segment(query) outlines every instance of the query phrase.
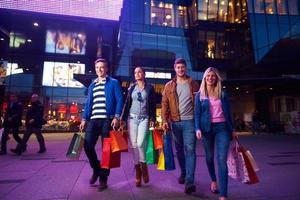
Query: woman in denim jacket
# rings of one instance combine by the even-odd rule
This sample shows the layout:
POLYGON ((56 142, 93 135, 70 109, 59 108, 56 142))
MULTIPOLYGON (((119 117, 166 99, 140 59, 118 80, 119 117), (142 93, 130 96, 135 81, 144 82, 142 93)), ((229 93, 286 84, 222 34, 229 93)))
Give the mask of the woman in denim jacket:
POLYGON ((156 114, 155 94, 153 86, 145 81, 145 73, 144 69, 140 67, 136 67, 134 71, 135 82, 128 88, 128 93, 121 117, 121 121, 128 121, 128 127, 130 140, 133 148, 133 154, 136 173, 136 187, 141 187, 141 180, 142 176, 145 183, 149 182, 149 178, 148 171, 145 158, 145 154, 146 136, 148 132, 149 128, 149 124, 153 126, 156 117, 155 112, 156 114))
POLYGON ((227 200, 228 171, 227 166, 227 155, 231 139, 235 134, 233 128, 233 124, 232 115, 230 109, 228 97, 224 91, 222 91, 221 78, 217 69, 210 67, 204 73, 200 88, 195 98, 195 127, 197 139, 202 139, 206 157, 206 162, 211 179, 211 184, 210 189, 212 193, 220 193, 220 200, 227 200), (218 175, 219 183, 219 190, 218 187, 215 170, 214 159, 214 152, 215 144, 217 151, 218 175))

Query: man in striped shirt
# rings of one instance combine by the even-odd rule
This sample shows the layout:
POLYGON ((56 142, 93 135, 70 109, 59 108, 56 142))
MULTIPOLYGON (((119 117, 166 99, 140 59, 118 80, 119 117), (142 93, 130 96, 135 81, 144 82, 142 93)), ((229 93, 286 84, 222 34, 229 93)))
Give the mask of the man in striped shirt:
POLYGON ((83 130, 87 122, 87 125, 84 146, 84 149, 93 170, 93 174, 90 180, 90 184, 94 184, 99 177, 100 184, 98 190, 102 191, 107 188, 107 181, 110 171, 109 169, 104 169, 100 168, 100 162, 98 159, 97 154, 95 150, 95 146, 100 135, 103 143, 103 138, 109 137, 109 129, 119 126, 119 118, 122 110, 123 104, 123 100, 122 91, 119 82, 111 77, 107 75, 108 68, 106 59, 100 58, 95 61, 95 70, 98 78, 92 82, 88 89, 88 96, 85 104, 84 111, 82 119, 80 126, 80 130, 83 130))

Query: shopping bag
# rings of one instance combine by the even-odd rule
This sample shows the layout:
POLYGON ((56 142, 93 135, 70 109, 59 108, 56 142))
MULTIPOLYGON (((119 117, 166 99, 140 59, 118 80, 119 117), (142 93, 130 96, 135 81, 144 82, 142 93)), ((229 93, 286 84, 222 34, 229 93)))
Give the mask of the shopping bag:
POLYGON ((158 160, 157 169, 160 170, 165 170, 165 159, 163 150, 161 150, 160 153, 158 160))
POLYGON ((162 131, 163 130, 154 128, 153 131, 153 136, 154 146, 155 150, 162 149, 163 147, 162 131))
POLYGON ((116 131, 114 130, 111 130, 109 134, 110 134, 111 142, 111 146, 112 152, 128 152, 128 135, 126 130, 125 132, 122 128, 116 131))
POLYGON ((149 133, 147 134, 147 138, 146 155, 146 163, 149 164, 153 164, 157 163, 157 154, 154 148, 153 137, 153 133, 152 135, 153 130, 149 130, 149 133))
POLYGON ((255 172, 259 171, 259 168, 255 160, 250 151, 251 150, 247 150, 245 153, 247 156, 250 162, 250 163, 252 166, 255 172))
POLYGON ((112 139, 110 138, 104 138, 103 141, 102 149, 102 153, 101 168, 108 169, 112 168, 116 168, 120 167, 121 157, 121 152, 112 152, 111 149, 112 139))
POLYGON ((1 143, 3 132, 4 132, 4 128, 1 128, 0 131, 0 141, 1 143))
POLYGON ((259 180, 254 168, 251 163, 249 156, 247 155, 250 155, 246 153, 247 151, 243 146, 239 145, 239 151, 243 158, 245 163, 245 166, 247 170, 248 176, 248 180, 244 180, 243 183, 252 184, 258 183, 259 181, 259 180))
POLYGON ((171 133, 166 133, 168 134, 164 134, 163 139, 163 149, 165 161, 165 170, 175 170, 175 165, 173 152, 172 145, 172 137, 171 133))
POLYGON ((84 140, 84 133, 82 132, 77 132, 76 134, 75 132, 72 138, 71 142, 67 151, 66 156, 71 159, 79 159, 81 152, 83 148, 84 140))

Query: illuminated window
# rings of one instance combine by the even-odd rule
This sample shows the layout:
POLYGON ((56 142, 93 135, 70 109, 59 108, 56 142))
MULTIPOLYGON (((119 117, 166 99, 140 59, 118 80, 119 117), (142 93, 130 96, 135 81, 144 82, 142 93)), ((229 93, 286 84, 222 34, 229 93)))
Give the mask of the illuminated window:
POLYGON ((183 28, 188 28, 187 12, 187 8, 183 6, 178 6, 178 12, 177 16, 178 20, 178 27, 183 28))
POLYGON ((228 0, 221 0, 219 6, 219 10, 218 15, 219 21, 223 22, 227 22, 227 14, 228 16, 227 10, 228 4, 228 0))
POLYGON ((288 11, 287 6, 287 0, 277 0, 277 10, 279 15, 283 15, 287 14, 287 9, 288 11))
POLYGON ((175 25, 174 16, 173 5, 171 4, 160 2, 156 2, 152 1, 151 4, 151 23, 152 25, 167 26, 174 27, 175 25))
POLYGON ((10 34, 10 40, 9 47, 12 48, 18 48, 23 45, 24 45, 26 41, 24 36, 21 34, 16 33, 12 32, 10 34))
POLYGON ((201 20, 207 20, 207 12, 208 0, 198 0, 198 19, 201 20))
POLYGON ((265 0, 265 10, 266 14, 276 14, 276 11, 275 4, 274 0, 265 0))
POLYGON ((209 0, 208 11, 208 20, 213 21, 217 21, 217 17, 218 5, 218 0, 209 0))
POLYGON ((264 0, 254 0, 255 13, 264 13, 265 8, 264 4, 264 0))

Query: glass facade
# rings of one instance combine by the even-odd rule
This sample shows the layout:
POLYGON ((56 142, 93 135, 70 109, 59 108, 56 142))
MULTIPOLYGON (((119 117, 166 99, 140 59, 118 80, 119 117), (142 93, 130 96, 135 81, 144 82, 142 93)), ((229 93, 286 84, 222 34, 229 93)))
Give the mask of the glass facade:
POLYGON ((249 8, 249 12, 252 13, 262 14, 277 15, 275 14, 284 15, 299 15, 299 1, 297 0, 248 0, 249 8))

